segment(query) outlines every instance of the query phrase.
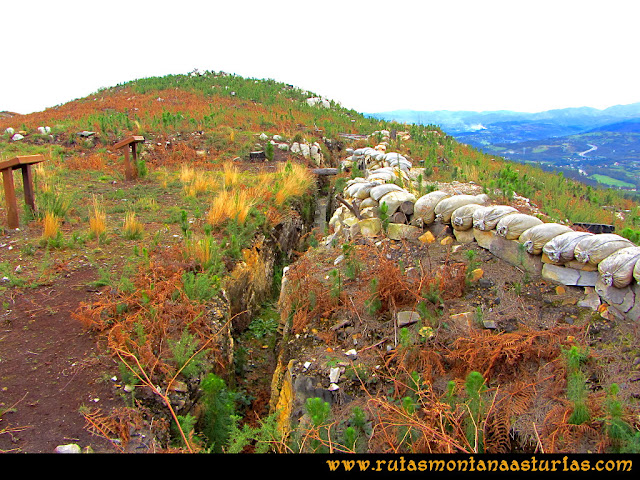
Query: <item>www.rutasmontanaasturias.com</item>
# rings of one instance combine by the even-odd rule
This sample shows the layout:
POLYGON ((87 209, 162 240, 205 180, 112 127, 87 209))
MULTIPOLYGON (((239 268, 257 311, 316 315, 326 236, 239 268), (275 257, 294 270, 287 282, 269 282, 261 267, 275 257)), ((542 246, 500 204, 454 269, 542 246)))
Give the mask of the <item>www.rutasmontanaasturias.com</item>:
POLYGON ((472 456, 462 459, 457 458, 448 460, 442 458, 415 460, 401 456, 396 459, 358 460, 325 460, 330 471, 408 472, 417 471, 442 472, 584 472, 589 471, 612 472, 630 472, 633 468, 633 460, 617 458, 572 459, 568 456, 550 459, 543 459, 534 457, 519 459, 478 459, 472 456))

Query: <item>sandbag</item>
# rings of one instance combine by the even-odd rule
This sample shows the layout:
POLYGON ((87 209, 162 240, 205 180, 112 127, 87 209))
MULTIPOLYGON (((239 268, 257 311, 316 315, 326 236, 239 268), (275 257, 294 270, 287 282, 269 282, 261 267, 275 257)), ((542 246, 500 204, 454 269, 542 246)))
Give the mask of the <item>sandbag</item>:
POLYGON ((607 257, 616 251, 626 247, 635 246, 632 242, 616 234, 598 234, 591 237, 588 237, 578 242, 575 247, 574 252, 575 259, 582 263, 588 263, 594 265, 598 264, 607 257))
POLYGON ((525 248, 528 253, 534 255, 540 255, 545 244, 555 237, 561 234, 573 231, 569 226, 556 223, 543 223, 543 224, 532 227, 523 232, 520 236, 518 240, 525 248))
POLYGON ((490 199, 486 194, 474 195, 461 194, 459 195, 454 195, 441 201, 436 206, 434 210, 437 219, 438 219, 443 223, 450 223, 452 213, 459 207, 470 204, 484 204, 490 199))
POLYGON ((408 201, 415 203, 416 199, 413 194, 405 190, 401 190, 397 191, 391 191, 382 196, 379 200, 379 204, 381 209, 384 204, 386 204, 387 211, 385 213, 390 216, 394 214, 400 205, 405 202, 408 201))
POLYGON ((359 182, 345 188, 345 193, 347 197, 354 198, 362 200, 369 197, 371 189, 380 184, 376 182, 369 182, 365 183, 363 182, 359 182))
POLYGON ((596 235, 590 232, 573 231, 556 236, 543 246, 543 253, 547 255, 552 262, 563 264, 575 259, 574 249, 577 243, 587 237, 596 235))
POLYGON ((380 198, 386 194, 392 191, 405 191, 400 186, 393 184, 381 184, 371 189, 369 195, 370 197, 379 202, 380 198))
POLYGON ((476 210, 485 208, 487 208, 479 204, 468 204, 458 208, 452 213, 451 220, 451 224, 454 229, 460 231, 465 231, 471 229, 473 226, 473 215, 476 210))
POLYGON ((509 240, 517 240, 523 232, 532 227, 543 224, 543 221, 536 217, 531 215, 520 213, 514 213, 501 218, 495 227, 497 235, 498 235, 509 240))
POLYGON ((602 260, 598 265, 598 270, 600 278, 605 285, 619 288, 623 288, 629 285, 634 278, 634 270, 636 265, 640 259, 640 247, 635 246, 631 247, 626 247, 618 250, 602 260))
POLYGON ((442 191, 434 191, 424 195, 417 200, 414 206, 414 218, 422 220, 423 224, 429 225, 433 223, 435 219, 435 207, 440 201, 451 196, 450 194, 442 191))
POLYGON ((640 283, 640 261, 638 261, 635 265, 633 272, 633 275, 636 281, 636 282, 640 283))
POLYGON ((359 206, 362 208, 374 207, 378 207, 378 202, 369 196, 368 198, 363 199, 359 206))
POLYGON ((498 205, 494 206, 490 206, 476 210, 473 214, 473 228, 483 231, 489 231, 494 229, 501 218, 507 215, 518 213, 518 210, 514 207, 502 205, 498 205))

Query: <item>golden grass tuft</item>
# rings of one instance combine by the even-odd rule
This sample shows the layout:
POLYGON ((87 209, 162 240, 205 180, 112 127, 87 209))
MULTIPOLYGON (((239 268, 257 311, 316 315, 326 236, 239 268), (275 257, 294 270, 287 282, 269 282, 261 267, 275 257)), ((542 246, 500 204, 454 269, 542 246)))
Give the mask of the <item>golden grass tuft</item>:
POLYGON ((135 212, 130 211, 126 213, 123 228, 123 232, 125 237, 130 239, 139 238, 141 237, 144 229, 143 225, 137 220, 135 212))
POLYGON ((241 224, 245 222, 252 207, 257 203, 257 199, 251 195, 248 191, 242 190, 234 192, 226 190, 221 190, 213 200, 209 211, 207 215, 207 220, 210 225, 215 226, 219 225, 229 219, 235 219, 241 224))
POLYGON ((186 240, 183 252, 184 259, 195 261, 202 269, 206 269, 216 260, 218 253, 218 249, 217 245, 212 237, 202 237, 198 238, 190 238, 186 240))
POLYGON ((291 163, 281 164, 278 170, 278 175, 280 178, 279 187, 275 197, 276 204, 281 205, 291 197, 301 196, 308 191, 313 186, 315 181, 312 175, 306 167, 291 163))
POLYGON ((106 213, 104 208, 96 196, 94 195, 92 198, 92 206, 90 210, 90 214, 89 223, 90 231, 93 236, 98 239, 106 232, 106 213))
POLYGON ((58 216, 51 212, 46 212, 42 220, 43 228, 42 238, 46 240, 55 239, 59 234, 60 230, 61 220, 58 216))
POLYGON ((229 188, 233 187, 238 184, 239 181, 240 173, 237 167, 230 161, 226 161, 223 166, 223 180, 224 188, 229 188))
POLYGON ((181 167, 180 174, 180 178, 181 182, 186 184, 190 182, 194 179, 195 175, 195 171, 192 167, 188 165, 182 164, 181 167))

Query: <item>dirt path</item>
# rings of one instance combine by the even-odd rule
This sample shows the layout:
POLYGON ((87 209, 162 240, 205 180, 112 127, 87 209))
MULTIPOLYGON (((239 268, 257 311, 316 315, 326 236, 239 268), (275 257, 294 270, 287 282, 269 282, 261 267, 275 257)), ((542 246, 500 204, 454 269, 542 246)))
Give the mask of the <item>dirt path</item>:
POLYGON ((111 407, 124 405, 124 400, 118 393, 117 383, 111 379, 119 371, 114 361, 102 354, 95 340, 71 314, 82 301, 86 301, 100 293, 86 286, 95 278, 95 272, 90 268, 73 271, 55 280, 51 285, 25 290, 24 294, 18 289, 0 299, 5 307, 0 314, 0 452, 51 453, 59 445, 75 443, 83 449, 89 447, 95 452, 115 452, 115 447, 109 442, 85 429, 87 424, 83 412, 108 412, 111 407))

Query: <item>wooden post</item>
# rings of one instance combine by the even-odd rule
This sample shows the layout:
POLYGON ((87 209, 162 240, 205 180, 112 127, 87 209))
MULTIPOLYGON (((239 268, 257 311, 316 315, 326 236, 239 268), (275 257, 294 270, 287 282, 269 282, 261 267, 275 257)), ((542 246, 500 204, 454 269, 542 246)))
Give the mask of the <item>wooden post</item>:
POLYGON ((13 170, 21 169, 22 173, 25 202, 32 212, 35 211, 35 199, 32 174, 31 165, 44 161, 43 155, 32 155, 28 156, 19 156, 8 160, 0 161, 0 171, 2 172, 5 197, 7 209, 7 224, 9 228, 19 228, 19 216, 13 174, 13 170))
POLYGON ((31 213, 35 213, 35 200, 33 179, 33 175, 31 165, 26 164, 21 169, 22 173, 25 202, 28 207, 31 211, 31 213))
POLYGON ((10 167, 6 169, 2 170, 4 190, 7 210, 7 226, 12 229, 19 228, 19 219, 17 201, 15 193, 15 189, 13 175, 13 171, 10 167))
POLYGON ((126 180, 132 180, 138 176, 136 143, 144 142, 144 137, 140 136, 130 136, 113 145, 115 149, 124 149, 124 167, 126 180), (132 159, 128 156, 131 149, 132 159))

